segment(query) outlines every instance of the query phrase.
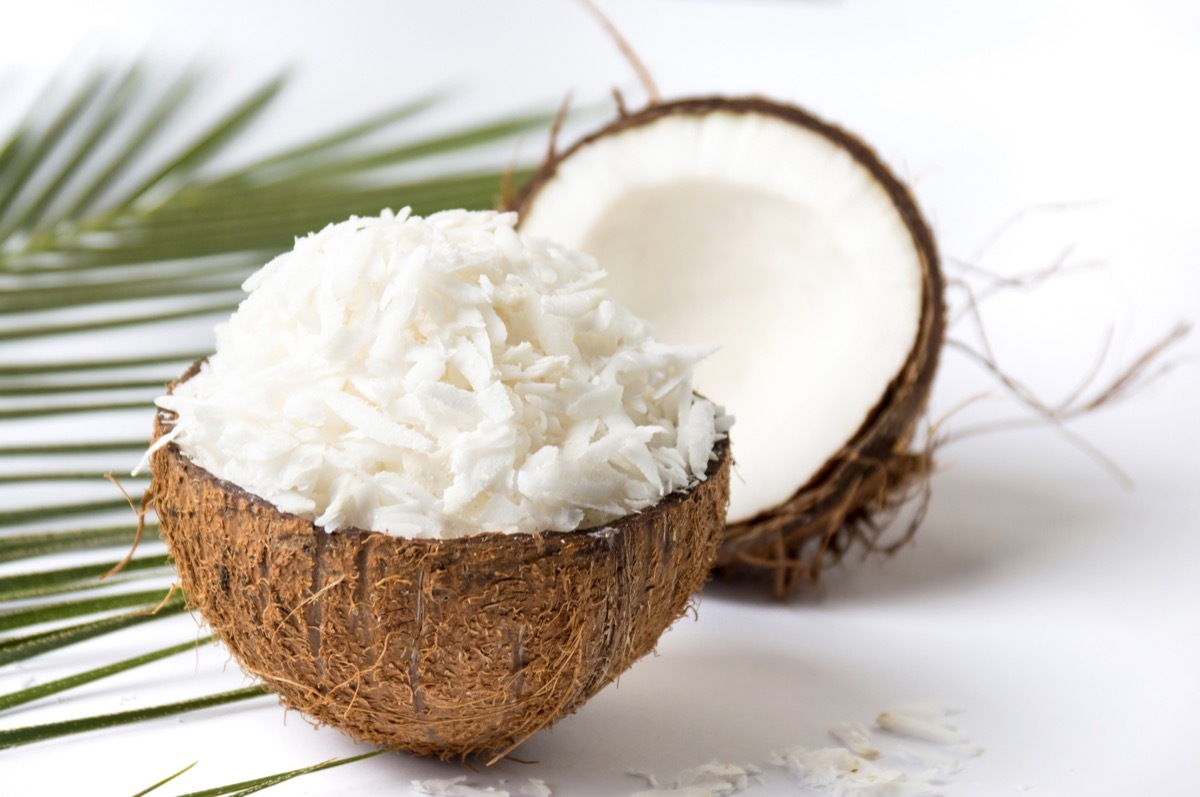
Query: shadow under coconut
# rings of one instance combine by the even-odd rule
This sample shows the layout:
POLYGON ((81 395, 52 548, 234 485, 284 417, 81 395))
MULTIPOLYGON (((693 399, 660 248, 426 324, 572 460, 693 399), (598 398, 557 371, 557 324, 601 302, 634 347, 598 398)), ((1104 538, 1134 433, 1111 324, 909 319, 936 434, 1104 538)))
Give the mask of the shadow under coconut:
MULTIPOLYGON (((545 781, 554 792, 582 797, 625 794, 646 788, 646 781, 630 772, 652 772, 666 785, 681 771, 717 759, 724 762, 762 766, 772 751, 824 740, 832 723, 845 717, 847 706, 876 706, 886 699, 885 685, 867 669, 821 666, 778 649, 748 644, 732 645, 727 651, 711 652, 702 648, 711 641, 690 633, 687 640, 674 640, 685 647, 644 659, 576 712, 522 745, 508 758, 488 767, 485 758, 443 761, 402 754, 375 759, 371 766, 390 772, 397 782, 465 777, 465 784, 483 789, 493 787, 518 796, 530 777, 545 781)), ((664 639, 664 647, 679 647, 664 639)))
MULTIPOLYGON (((784 602, 773 599, 762 585, 712 581, 704 588, 697 625, 683 619, 661 640, 661 656, 648 656, 576 712, 519 747, 510 758, 488 768, 483 759, 443 762, 404 755, 376 758, 379 767, 401 779, 466 777, 468 785, 502 788, 518 796, 530 777, 544 781, 558 793, 587 797, 631 793, 646 785, 629 771, 653 772, 664 785, 681 771, 711 761, 762 766, 772 751, 829 743, 827 728, 849 718, 866 719, 900 697, 879 662, 850 656, 842 646, 806 654, 794 641, 814 621, 814 639, 829 631, 825 624, 836 622, 822 607, 940 601, 978 589, 998 588, 1025 573, 1068 565, 1124 524, 1136 508, 1129 495, 1099 474, 1046 456, 1037 462, 964 455, 936 476, 929 513, 915 539, 891 558, 852 556, 843 566, 828 570, 822 590, 801 592, 784 602)), ((767 767, 766 778, 784 777, 767 767)), ((851 624, 851 635, 864 629, 851 624)))
POLYGON ((976 460, 949 465, 946 471, 934 477, 932 498, 926 518, 913 539, 891 557, 853 555, 841 566, 828 570, 821 591, 824 600, 872 602, 930 598, 958 594, 1008 580, 1027 570, 1080 561, 1082 553, 1128 509, 1130 493, 1101 474, 1076 472, 1070 476, 1047 475, 1044 468, 998 469, 976 460))
MULTIPOLYGON (((674 650, 638 663, 615 688, 610 687, 577 712, 517 750, 516 757, 540 761, 539 771, 548 779, 559 770, 570 775, 572 790, 590 787, 598 793, 623 794, 646 786, 628 775, 630 771, 653 772, 665 785, 680 771, 714 760, 731 763, 763 765, 770 752, 826 738, 826 729, 846 712, 846 705, 880 703, 884 694, 872 694, 872 673, 853 669, 822 667, 784 651, 763 646, 738 645, 734 640, 726 651, 674 650)), ((506 762, 505 770, 519 776, 522 771, 506 762)))
MULTIPOLYGON (((1057 560, 1085 546, 1127 506, 1130 494, 1101 473, 1090 472, 1074 463, 1072 476, 1042 473, 1043 468, 1000 469, 974 457, 956 462, 946 456, 945 470, 935 475, 927 515, 913 538, 892 555, 853 550, 842 563, 827 567, 817 588, 801 587, 781 602, 785 605, 812 605, 831 600, 851 602, 924 598, 972 589, 1046 560, 1057 560)), ((704 588, 703 598, 753 606, 780 605, 771 594, 769 583, 743 578, 711 580, 704 588)), ((908 518, 902 512, 880 539, 885 546, 907 524, 908 518)))

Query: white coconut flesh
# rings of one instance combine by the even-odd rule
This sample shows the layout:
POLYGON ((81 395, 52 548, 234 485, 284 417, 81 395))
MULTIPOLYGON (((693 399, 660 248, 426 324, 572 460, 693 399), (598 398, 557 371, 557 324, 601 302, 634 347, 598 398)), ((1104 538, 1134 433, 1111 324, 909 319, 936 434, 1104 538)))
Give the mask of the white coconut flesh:
POLYGON ((721 409, 692 395, 691 370, 708 348, 662 345, 651 338, 648 325, 608 298, 595 259, 515 232, 515 213, 444 211, 422 220, 407 211, 350 219, 303 238, 245 282, 249 295, 229 321, 216 328, 216 351, 194 374, 156 402, 172 414, 171 429, 154 447, 174 442, 198 466, 330 531, 356 527, 407 537, 450 538, 485 532, 526 533, 596 527, 651 506, 671 493, 703 482, 717 442, 729 427, 721 409))
POLYGON ((800 125, 762 113, 711 111, 701 114, 674 113, 594 139, 567 156, 526 206, 521 229, 593 254, 608 272, 611 295, 654 324, 657 336, 666 342, 713 342, 722 348, 696 369, 695 389, 726 405, 738 421, 729 523, 750 519, 785 502, 853 438, 910 355, 918 333, 922 298, 922 263, 910 231, 884 186, 838 142, 800 125))

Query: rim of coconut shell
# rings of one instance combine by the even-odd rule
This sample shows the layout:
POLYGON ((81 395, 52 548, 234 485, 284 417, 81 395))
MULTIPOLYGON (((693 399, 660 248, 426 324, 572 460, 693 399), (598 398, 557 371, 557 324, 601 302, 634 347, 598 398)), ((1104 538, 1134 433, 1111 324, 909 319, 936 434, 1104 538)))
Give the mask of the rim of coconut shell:
MULTIPOLYGON (((438 544, 469 540, 483 540, 505 538, 536 537, 545 540, 606 533, 620 530, 639 516, 652 512, 659 513, 672 505, 683 501, 720 469, 722 463, 730 454, 730 440, 727 434, 715 440, 705 480, 689 484, 688 488, 674 491, 665 495, 654 504, 641 511, 628 514, 601 525, 568 531, 504 532, 483 532, 451 538, 413 538, 354 527, 329 532, 319 528, 312 521, 282 510, 263 497, 249 491, 234 482, 220 478, 195 462, 173 441, 164 446, 199 478, 217 483, 223 491, 269 511, 310 524, 315 532, 345 534, 356 536, 366 536, 378 534, 397 539, 438 544)), ((207 357, 194 361, 184 373, 167 385, 167 393, 172 393, 176 386, 196 375, 206 361, 207 357)), ((155 441, 161 436, 161 431, 176 413, 159 408, 155 414, 155 441)))
MULTIPOLYGON (((662 633, 686 612, 692 596, 707 580, 721 537, 731 461, 728 437, 717 441, 704 481, 667 495, 646 510, 578 531, 504 534, 493 532, 446 539, 410 538, 361 529, 328 532, 194 463, 174 441, 153 452, 154 504, 186 594, 246 670, 264 680, 288 706, 371 743, 445 758, 500 751, 494 762, 546 726, 566 717, 653 649, 662 633), (405 626, 385 626, 383 617, 409 617, 404 608, 417 601, 415 647, 402 655, 437 655, 442 637, 452 638, 457 625, 440 628, 428 650, 422 615, 448 615, 471 627, 508 616, 512 606, 447 608, 432 597, 448 583, 485 591, 516 579, 516 571, 533 586, 562 591, 557 607, 578 593, 594 599, 560 626, 572 632, 571 638, 526 639, 520 663, 515 653, 504 676, 535 684, 548 671, 537 668, 539 645, 569 650, 579 626, 593 631, 581 641, 572 689, 548 712, 522 714, 520 705, 495 708, 507 721, 426 714, 416 698, 429 684, 408 668, 408 682, 380 683, 367 674, 367 663, 388 650, 392 633, 403 639, 405 626), (393 572, 374 582, 382 563, 408 562, 419 572, 418 596, 395 587, 376 593, 393 572), (342 637, 330 637, 321 617, 345 618, 348 606, 370 608, 352 614, 353 632, 341 624, 342 637), (403 712, 408 694, 412 716, 380 722, 372 700, 403 712), (327 583, 332 575, 354 569, 348 582, 327 583), (338 652, 356 644, 366 649, 355 658, 338 652), (350 697, 341 674, 359 678, 350 697), (364 644, 358 623, 375 623, 364 644), (351 709, 357 701, 367 704, 366 719, 351 709), (317 643, 312 638, 312 606, 316 606, 317 643), (559 579, 557 568, 571 568, 572 577, 559 579), (498 562, 510 567, 501 580, 498 562), (261 557, 273 582, 260 570, 261 557)), ((154 440, 162 437, 174 413, 160 409, 155 414, 154 440)), ((194 375, 203 361, 196 361, 168 390, 194 375)))
MULTIPOLYGON (((718 556, 717 575, 752 578, 766 583, 782 598, 802 583, 816 586, 824 566, 836 563, 855 547, 875 551, 883 524, 896 508, 924 488, 932 468, 932 453, 926 445, 914 445, 913 437, 924 414, 945 333, 944 283, 935 239, 908 187, 892 173, 871 147, 851 133, 800 108, 756 96, 734 98, 713 96, 652 103, 636 113, 621 112, 615 120, 558 153, 552 148, 541 166, 506 207, 524 217, 544 187, 555 178, 562 163, 599 140, 676 115, 700 116, 714 112, 763 115, 788 122, 821 136, 851 156, 881 187, 905 226, 921 269, 921 295, 917 332, 906 359, 852 436, 784 501, 747 519, 729 524, 718 556)), ((910 538, 920 518, 920 512, 898 541, 881 549, 891 553, 910 538)))

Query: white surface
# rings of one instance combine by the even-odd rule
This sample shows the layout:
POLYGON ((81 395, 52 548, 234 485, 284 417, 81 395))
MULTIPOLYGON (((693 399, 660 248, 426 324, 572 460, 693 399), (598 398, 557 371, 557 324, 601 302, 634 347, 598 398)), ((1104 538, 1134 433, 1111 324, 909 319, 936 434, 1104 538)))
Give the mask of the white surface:
MULTIPOLYGON (((932 698, 962 705, 961 726, 986 751, 946 784, 947 796, 1052 795, 1189 797, 1197 792, 1190 762, 1200 738, 1200 542, 1192 497, 1200 471, 1198 343, 1190 340, 1185 365, 1129 402, 1072 427, 1122 465, 1137 485, 1129 492, 1048 429, 982 435, 945 448, 928 518, 914 543, 889 561, 852 562, 831 575, 822 594, 776 604, 740 588, 715 584, 705 591, 697 622, 684 621, 666 635, 659 650, 573 716, 518 751, 531 765, 506 762, 470 778, 481 786, 538 777, 567 797, 622 795, 645 787, 626 770, 653 770, 664 779, 712 759, 761 764, 772 750, 827 743, 825 728, 845 719, 868 719, 893 703, 932 698)), ((1195 318, 1200 295, 1195 88, 1200 72, 1200 7, 1190 2, 1016 2, 989 5, 943 2, 628 2, 606 4, 669 95, 756 92, 799 103, 863 135, 915 188, 947 255, 971 259, 1007 219, 1045 203, 1087 203, 1028 215, 982 256, 982 264, 1007 274, 1041 268, 1070 245, 1074 262, 1103 258, 1107 269, 1062 277, 1037 292, 1005 295, 986 304, 989 331, 1002 364, 1050 399, 1067 394, 1088 370, 1108 326, 1115 326, 1113 356, 1127 360, 1179 318, 1195 318)), ((45 3, 8 8, 0 34, 2 115, 11 115, 31 73, 70 58, 80 40, 122 51, 155 32, 167 52, 206 50, 230 63, 230 86, 287 59, 302 65, 299 80, 247 151, 270 148, 314 125, 311 105, 322 101, 317 127, 438 84, 459 84, 462 92, 440 119, 464 119, 554 99, 571 87, 582 102, 600 98, 613 82, 635 89, 610 45, 573 3, 343 3, 339 5, 207 3, 203 17, 183 3, 45 3)), ((129 794, 195 760, 201 763, 161 793, 171 794, 292 768, 365 749, 272 707, 270 700, 0 753, 3 794, 129 794)), ((241 685, 242 677, 218 649, 158 663, 68 697, 1 716, 2 727, 146 705, 241 685)), ((278 786, 274 795, 405 794, 411 779, 471 774, 458 765, 390 755, 278 786)), ((188 636, 195 624, 179 617, 0 672, 0 693, 188 636)), ((935 416, 990 385, 964 357, 948 350, 936 395, 935 416)), ((803 794, 780 771, 747 795, 803 794)), ((973 408, 980 415, 1021 414, 996 400, 973 408)), ((54 433, 69 436, 77 421, 59 420, 54 433)), ((965 428, 976 420, 960 414, 949 428, 965 428)), ((46 432, 4 428, 16 438, 46 432)), ((131 429, 149 421, 131 413, 131 429)))

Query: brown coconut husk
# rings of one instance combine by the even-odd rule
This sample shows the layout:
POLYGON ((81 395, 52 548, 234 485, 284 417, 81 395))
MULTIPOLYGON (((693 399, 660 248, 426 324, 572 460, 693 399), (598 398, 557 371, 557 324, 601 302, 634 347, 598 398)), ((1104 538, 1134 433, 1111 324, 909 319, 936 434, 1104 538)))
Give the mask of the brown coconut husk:
MULTIPOLYGON (((714 563, 728 501, 730 460, 728 442, 720 442, 706 480, 687 492, 672 494, 648 510, 596 530, 537 534, 484 534, 449 540, 409 539, 355 529, 330 534, 203 470, 171 443, 152 455, 153 489, 161 527, 191 606, 200 612, 247 672, 259 677, 290 707, 370 743, 441 757, 507 753, 539 730, 571 713, 654 647, 662 632, 683 614, 714 563)), ((160 410, 155 419, 155 440, 167 432, 172 415, 160 410)))
MULTIPOLYGON (((728 525, 718 558, 717 575, 759 579, 781 598, 802 584, 816 585, 825 566, 838 562, 850 551, 895 550, 896 544, 880 547, 878 533, 893 510, 914 494, 922 493, 933 466, 931 449, 914 439, 925 409, 945 334, 944 283, 934 238, 907 187, 886 167, 872 149, 855 136, 796 107, 758 97, 738 98, 709 97, 654 103, 636 113, 623 112, 613 122, 561 152, 551 154, 508 207, 525 215, 546 183, 554 178, 561 163, 598 140, 675 114, 702 115, 714 112, 769 115, 819 134, 848 153, 879 182, 906 225, 922 267, 922 302, 918 333, 907 360, 852 438, 785 502, 749 520, 728 525)), ((901 543, 911 537, 915 523, 902 536, 901 543)))

